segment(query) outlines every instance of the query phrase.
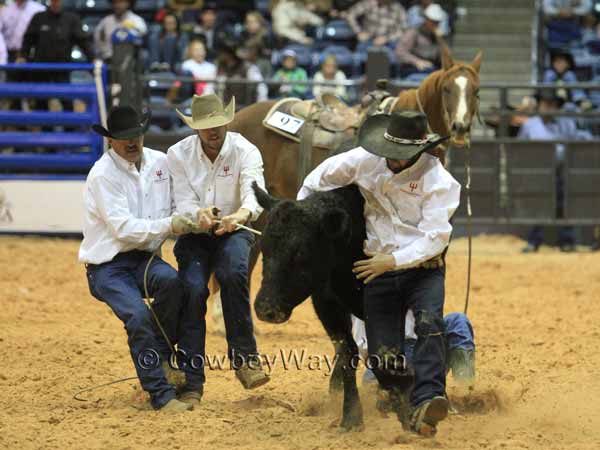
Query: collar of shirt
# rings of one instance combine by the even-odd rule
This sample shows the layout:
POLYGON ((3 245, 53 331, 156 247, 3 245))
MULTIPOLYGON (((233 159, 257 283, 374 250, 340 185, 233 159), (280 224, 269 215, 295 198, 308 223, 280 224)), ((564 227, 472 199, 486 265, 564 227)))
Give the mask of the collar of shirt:
POLYGON ((209 158, 202 147, 201 139, 198 137, 196 140, 196 147, 199 155, 202 161, 212 167, 212 166, 216 165, 221 161, 225 160, 229 155, 231 151, 231 137, 229 132, 227 132, 221 148, 213 163, 209 158))
POLYGON ((141 174, 145 171, 146 151, 144 147, 142 150, 142 156, 140 166, 139 172, 135 164, 126 160, 119 155, 118 156, 117 152, 112 148, 108 150, 109 155, 113 160, 118 168, 122 170, 127 173, 131 173, 137 175, 141 174))

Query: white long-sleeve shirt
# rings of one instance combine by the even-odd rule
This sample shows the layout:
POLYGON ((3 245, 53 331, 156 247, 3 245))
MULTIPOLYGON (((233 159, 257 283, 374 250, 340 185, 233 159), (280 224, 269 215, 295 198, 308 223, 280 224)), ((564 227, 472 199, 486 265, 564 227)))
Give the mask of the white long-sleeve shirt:
POLYGON ((364 212, 367 238, 364 244, 365 252, 374 252, 394 255, 397 270, 414 267, 442 253, 449 243, 452 227, 449 221, 460 202, 460 185, 434 156, 424 153, 413 166, 395 175, 387 166, 386 160, 370 153, 360 146, 347 152, 328 158, 312 172, 307 177, 298 195, 299 201, 314 192, 330 190, 351 184, 357 184, 365 200, 364 212))
POLYGON ((179 214, 196 216, 198 209, 214 206, 221 210, 220 217, 232 214, 242 207, 250 211, 252 221, 256 220, 262 211, 251 188, 254 181, 265 190, 262 157, 259 150, 239 133, 227 132, 222 148, 213 164, 203 150, 198 135, 191 135, 169 148, 167 155, 169 169, 172 179, 176 208, 179 214))
POLYGON ((87 177, 84 194, 84 205, 85 209, 83 231, 84 238, 79 251, 79 260, 84 263, 99 264, 110 261, 119 253, 138 249, 152 252, 158 249, 163 240, 171 234, 171 193, 169 173, 166 155, 144 147, 140 172, 133 163, 128 162, 111 149, 96 162, 87 177))

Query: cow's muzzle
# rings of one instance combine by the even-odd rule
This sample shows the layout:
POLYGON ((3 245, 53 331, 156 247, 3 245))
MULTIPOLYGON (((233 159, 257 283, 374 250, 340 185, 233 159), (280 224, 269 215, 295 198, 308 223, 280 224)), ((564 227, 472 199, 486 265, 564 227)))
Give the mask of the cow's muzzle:
POLYGON ((278 303, 259 294, 256 299, 254 306, 256 314, 259 320, 271 323, 279 324, 287 321, 291 315, 291 311, 288 311, 281 307, 278 303))

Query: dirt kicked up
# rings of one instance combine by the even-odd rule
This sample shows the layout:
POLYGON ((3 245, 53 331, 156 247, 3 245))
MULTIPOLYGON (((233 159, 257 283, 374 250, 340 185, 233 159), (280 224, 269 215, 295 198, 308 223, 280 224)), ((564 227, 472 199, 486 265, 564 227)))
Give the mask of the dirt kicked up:
MULTIPOLYGON (((395 417, 382 418, 375 408, 372 391, 360 389, 366 419, 364 432, 341 433, 336 426, 342 400, 329 398, 326 357, 333 358, 331 346, 308 301, 296 310, 288 324, 273 325, 257 322, 259 349, 268 356, 295 353, 306 358, 298 364, 274 363, 271 383, 255 391, 245 391, 228 368, 208 371, 204 397, 200 409, 172 417, 150 410, 137 381, 117 384, 85 395, 87 402, 73 400, 73 393, 82 388, 135 374, 122 325, 106 306, 90 297, 83 268, 76 263, 77 240, 0 237, 0 357, 0 448, 21 449, 35 448, 200 449, 388 449, 550 449, 597 450, 600 443, 600 253, 563 254, 546 248, 536 255, 520 255, 520 240, 496 236, 475 238, 472 302, 469 313, 476 331, 478 380, 473 391, 466 392, 453 385, 449 377, 449 394, 460 412, 441 423, 436 439, 428 440, 403 433, 395 417)), ((446 312, 462 310, 465 292, 466 242, 455 240, 448 255, 446 312)), ((217 358, 227 352, 224 337, 209 332, 206 350, 217 358)), ((164 247, 165 259, 174 264, 171 242, 164 247)), ((254 289, 261 278, 259 270, 255 272, 254 289)))

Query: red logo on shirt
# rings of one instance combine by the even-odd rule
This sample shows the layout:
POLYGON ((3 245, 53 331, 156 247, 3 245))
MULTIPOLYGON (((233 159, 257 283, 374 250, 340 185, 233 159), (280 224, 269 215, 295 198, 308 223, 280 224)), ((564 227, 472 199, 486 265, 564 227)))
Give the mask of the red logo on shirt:
POLYGON ((164 174, 162 170, 161 169, 157 169, 155 173, 157 178, 156 177, 155 182, 162 182, 167 180, 168 178, 167 176, 163 177, 164 174))
POLYGON ((418 186, 419 185, 415 182, 410 182, 409 186, 411 191, 411 194, 418 186))
POLYGON ((223 170, 225 174, 225 176, 227 176, 230 169, 228 165, 224 166, 223 170))

